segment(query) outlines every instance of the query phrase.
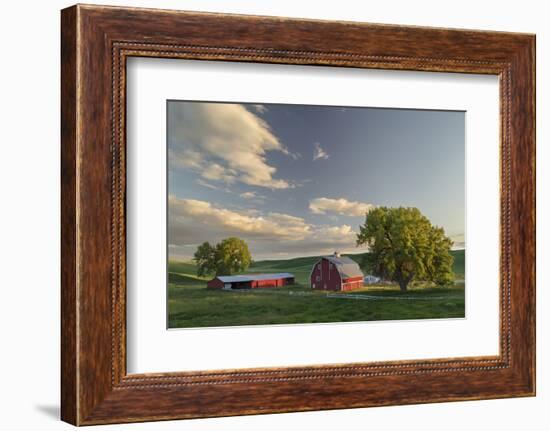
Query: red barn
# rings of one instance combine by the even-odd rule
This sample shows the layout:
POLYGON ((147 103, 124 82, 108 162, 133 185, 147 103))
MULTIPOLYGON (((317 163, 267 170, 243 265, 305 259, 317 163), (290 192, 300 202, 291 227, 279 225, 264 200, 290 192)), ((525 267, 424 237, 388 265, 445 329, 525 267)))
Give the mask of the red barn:
POLYGON ((311 288, 316 289, 342 291, 346 291, 356 289, 363 286, 364 275, 359 266, 355 261, 348 257, 343 257, 336 251, 333 256, 322 257, 313 267, 310 276, 311 288))
POLYGON ((293 284, 295 283, 294 275, 290 273, 279 273, 275 274, 254 274, 246 275, 224 276, 218 276, 207 282, 207 288, 227 289, 246 289, 257 288, 280 287, 293 284))

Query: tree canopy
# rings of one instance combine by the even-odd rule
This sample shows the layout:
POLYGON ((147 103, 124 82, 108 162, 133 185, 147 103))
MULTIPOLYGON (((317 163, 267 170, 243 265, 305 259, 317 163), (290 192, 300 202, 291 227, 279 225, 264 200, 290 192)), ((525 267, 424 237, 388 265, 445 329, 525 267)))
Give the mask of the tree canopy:
POLYGON ((223 240, 213 247, 209 242, 205 242, 198 247, 194 255, 194 259, 197 264, 197 276, 204 276, 212 274, 217 275, 230 275, 234 273, 245 271, 249 266, 252 260, 247 244, 241 239, 234 237, 223 239, 223 240))
POLYGON ((432 225, 430 221, 416 208, 398 207, 400 208, 378 207, 367 213, 365 222, 357 236, 357 245, 367 245, 370 249, 366 256, 362 266, 375 275, 398 283, 402 292, 406 291, 409 283, 415 280, 429 281, 439 285, 447 285, 453 282, 454 275, 452 270, 453 258, 450 252, 452 240, 446 236, 443 229, 432 225))
POLYGON ((209 242, 205 242, 199 246, 196 251, 193 259, 197 264, 197 275, 201 277, 211 274, 216 272, 216 247, 211 245, 209 242))

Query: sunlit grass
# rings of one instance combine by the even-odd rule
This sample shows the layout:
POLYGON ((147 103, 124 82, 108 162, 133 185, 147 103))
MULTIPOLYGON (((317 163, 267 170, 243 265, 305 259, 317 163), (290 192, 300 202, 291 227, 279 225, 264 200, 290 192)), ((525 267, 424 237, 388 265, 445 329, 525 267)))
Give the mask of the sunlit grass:
MULTIPOLYGON (((445 318, 462 318, 465 314, 465 293, 464 284, 460 283, 447 287, 438 287, 425 283, 413 283, 406 292, 401 292, 396 284, 371 285, 349 292, 329 292, 310 289, 309 284, 309 275, 312 266, 318 258, 308 257, 289 260, 256 262, 248 269, 247 273, 263 273, 290 272, 295 275, 296 285, 281 288, 255 289, 240 291, 226 291, 206 288, 207 278, 198 277, 193 262, 169 262, 168 308, 170 328, 181 328, 306 323, 318 323, 445 318)), ((464 277, 463 251, 456 263, 457 280, 464 277)))

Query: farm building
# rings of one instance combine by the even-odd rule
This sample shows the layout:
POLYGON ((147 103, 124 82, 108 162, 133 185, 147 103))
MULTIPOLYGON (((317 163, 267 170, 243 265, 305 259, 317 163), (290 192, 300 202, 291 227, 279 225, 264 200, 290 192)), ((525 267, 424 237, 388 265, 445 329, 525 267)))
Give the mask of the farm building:
POLYGON ((373 275, 367 274, 364 278, 364 283, 367 284, 376 284, 381 282, 382 281, 380 277, 377 277, 373 275))
POLYGON ((245 275, 223 276, 218 276, 207 282, 207 288, 224 289, 228 290, 233 289, 248 289, 257 288, 280 287, 293 284, 295 283, 294 275, 290 273, 278 273, 274 274, 255 274, 245 275))
POLYGON ((356 289, 363 286, 364 275, 359 266, 355 261, 348 257, 343 257, 336 251, 334 255, 323 257, 313 265, 310 277, 311 287, 315 289, 345 291, 356 289))

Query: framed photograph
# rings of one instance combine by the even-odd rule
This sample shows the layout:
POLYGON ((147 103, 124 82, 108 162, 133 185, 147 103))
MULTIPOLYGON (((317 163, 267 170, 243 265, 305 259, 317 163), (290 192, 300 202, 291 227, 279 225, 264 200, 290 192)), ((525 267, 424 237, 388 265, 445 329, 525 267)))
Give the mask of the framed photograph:
MULTIPOLYGON (((465 111, 459 111, 311 105, 230 103, 172 100, 167 101, 168 182, 168 329, 186 328, 444 318, 465 318, 465 111), (431 215, 430 219, 413 205, 421 206, 431 215), (431 225, 434 218, 446 229, 431 225)), ((498 177, 498 166, 494 166, 494 179, 498 177)))
POLYGON ((535 395, 535 35, 81 5, 62 10, 62 329, 62 420, 83 425, 528 396, 535 395))

